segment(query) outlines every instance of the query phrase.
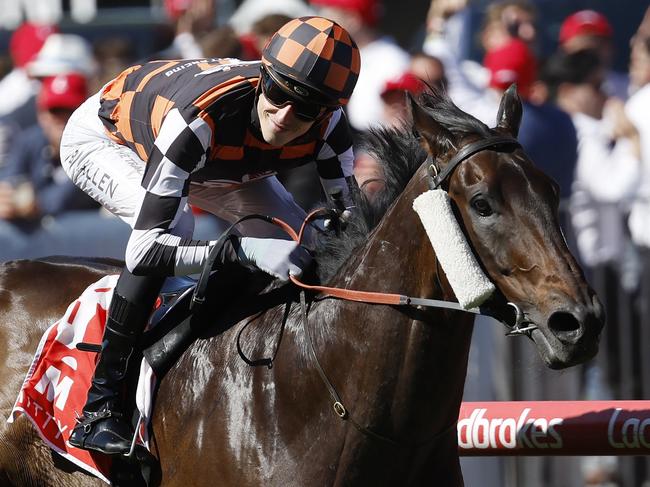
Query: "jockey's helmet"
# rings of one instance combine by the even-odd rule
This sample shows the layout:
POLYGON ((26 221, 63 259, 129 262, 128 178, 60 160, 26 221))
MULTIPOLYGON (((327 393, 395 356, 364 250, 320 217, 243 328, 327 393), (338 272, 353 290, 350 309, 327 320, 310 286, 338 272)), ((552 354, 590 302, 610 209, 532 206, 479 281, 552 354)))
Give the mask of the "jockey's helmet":
POLYGON ((263 49, 262 56, 262 74, 270 76, 273 81, 292 96, 302 102, 332 107, 344 105, 348 102, 357 81, 360 69, 360 58, 359 49, 346 30, 333 21, 320 17, 303 17, 289 21, 274 34, 263 49))

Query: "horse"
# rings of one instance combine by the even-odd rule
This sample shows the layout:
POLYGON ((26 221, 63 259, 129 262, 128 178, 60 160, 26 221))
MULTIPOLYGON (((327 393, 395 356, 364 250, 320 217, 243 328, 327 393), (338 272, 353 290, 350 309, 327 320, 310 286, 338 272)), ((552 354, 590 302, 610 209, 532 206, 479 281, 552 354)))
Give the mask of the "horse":
MULTIPOLYGON (((217 333, 207 333, 192 344, 168 371, 159 388, 152 423, 155 454, 159 462, 161 486, 230 486, 463 485, 455 429, 462 397, 474 316, 454 309, 360 303, 310 294, 303 314, 296 291, 290 291, 288 301, 263 310, 252 319, 238 321, 217 333), (272 366, 255 366, 253 359, 272 355, 272 366)), ((548 367, 559 369, 584 362, 595 356, 604 319, 603 309, 566 244, 558 222, 558 187, 517 146, 477 145, 496 137, 516 138, 523 107, 514 87, 504 93, 493 129, 457 108, 444 93, 427 93, 409 101, 412 119, 401 128, 378 128, 368 137, 368 149, 382 166, 382 190, 363 202, 347 228, 321 245, 318 263, 328 286, 454 301, 454 293, 412 204, 415 198, 429 189, 432 167, 447 174, 441 186, 448 193, 460 226, 479 263, 497 289, 486 305, 495 310, 507 310, 512 302, 530 325, 525 332, 548 367)), ((9 262, 0 267, 0 339, 5 353, 1 368, 3 410, 10 410, 41 333, 85 287, 103 275, 120 270, 114 263, 59 259, 9 262)), ((46 448, 26 419, 0 430, 0 475, 3 485, 83 486, 103 483, 79 471, 46 448)))

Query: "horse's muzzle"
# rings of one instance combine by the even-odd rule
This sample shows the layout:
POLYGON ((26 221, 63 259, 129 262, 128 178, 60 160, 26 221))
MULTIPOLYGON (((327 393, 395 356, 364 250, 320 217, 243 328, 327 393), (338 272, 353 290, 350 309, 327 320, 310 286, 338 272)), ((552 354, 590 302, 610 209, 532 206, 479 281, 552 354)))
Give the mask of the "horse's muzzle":
POLYGON ((602 306, 595 294, 591 296, 591 303, 581 304, 577 304, 568 310, 561 310, 553 312, 548 318, 547 325, 550 332, 562 343, 568 345, 579 345, 583 342, 598 341, 600 334, 605 322, 605 314, 602 306))

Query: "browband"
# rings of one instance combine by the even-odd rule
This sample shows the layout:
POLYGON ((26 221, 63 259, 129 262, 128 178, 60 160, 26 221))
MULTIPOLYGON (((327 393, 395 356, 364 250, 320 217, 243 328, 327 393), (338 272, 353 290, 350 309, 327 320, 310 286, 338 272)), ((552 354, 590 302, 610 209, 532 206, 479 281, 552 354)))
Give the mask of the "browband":
MULTIPOLYGON (((432 176, 432 180, 430 184, 431 189, 436 189, 447 179, 458 165, 466 159, 480 151, 489 148, 494 148, 503 145, 507 145, 521 147, 521 145, 515 138, 504 136, 496 136, 490 138, 477 141, 469 144, 465 146, 454 155, 449 161, 443 170, 439 173, 432 176)), ((427 161, 433 162, 432 156, 428 156, 427 161)))

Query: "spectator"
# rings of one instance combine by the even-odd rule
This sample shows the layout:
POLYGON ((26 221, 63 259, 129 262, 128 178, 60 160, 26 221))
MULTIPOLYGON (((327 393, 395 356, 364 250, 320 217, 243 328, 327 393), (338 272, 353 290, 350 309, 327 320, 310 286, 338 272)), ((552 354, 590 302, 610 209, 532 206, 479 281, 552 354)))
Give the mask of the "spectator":
POLYGON ((552 102, 545 100, 530 101, 537 79, 537 62, 528 46, 519 39, 513 39, 504 45, 486 54, 484 62, 489 74, 489 86, 492 93, 485 105, 489 113, 479 114, 484 118, 497 112, 499 97, 512 83, 516 83, 518 91, 523 100, 523 114, 518 137, 527 154, 535 164, 560 185, 560 199, 569 200, 577 159, 577 141, 576 132, 570 117, 552 102))
POLYGON ((429 86, 435 89, 440 89, 446 91, 447 87, 447 81, 443 63, 437 57, 429 55, 421 51, 417 51, 411 54, 411 57, 409 70, 417 77, 423 81, 429 86))
POLYGON ((10 152, 7 165, 0 174, 0 261, 21 258, 33 258, 56 254, 119 257, 118 249, 122 248, 128 238, 128 227, 116 219, 104 219, 99 216, 97 204, 71 183, 60 166, 59 149, 62 130, 72 111, 86 98, 86 80, 79 74, 70 74, 48 78, 44 80, 37 99, 38 123, 17 136, 10 152))
POLYGON ((34 96, 38 89, 38 83, 30 79, 25 68, 27 64, 35 58, 48 36, 56 31, 55 27, 48 25, 40 25, 29 23, 24 23, 10 36, 9 51, 14 67, 0 82, 0 116, 8 114, 28 102, 34 96))
MULTIPOLYGON (((464 110, 489 125, 494 125, 499 99, 494 92, 487 89, 490 81, 490 71, 484 64, 480 69, 474 68, 466 69, 461 63, 460 55, 453 48, 450 33, 447 28, 448 19, 467 9, 467 0, 433 0, 431 5, 428 22, 431 29, 423 47, 424 52, 439 59, 443 64, 448 86, 448 92, 454 103, 464 110)), ((496 46, 488 52, 501 52, 501 56, 516 56, 513 60, 503 58, 506 62, 523 63, 528 62, 528 58, 534 59, 532 52, 522 40, 510 37, 499 36, 498 40, 489 41, 486 45, 496 46), (503 43, 507 40, 507 47, 503 43), (502 47, 506 51, 499 51, 502 47)), ((491 39, 491 34, 487 34, 481 37, 485 40, 491 39)), ((492 25, 496 20, 487 22, 486 26, 492 25)), ((490 27, 490 31, 496 31, 495 27, 490 27)), ((508 33, 504 27, 501 33, 508 33)), ((499 3, 500 8, 506 4, 499 3)), ((498 75, 503 76, 505 71, 498 75)))
POLYGON ((500 46, 488 51, 485 56, 483 63, 489 74, 489 87, 497 90, 501 95, 511 84, 516 83, 520 96, 528 98, 533 84, 537 77, 537 60, 528 46, 518 38, 513 38, 500 46))
POLYGON ((96 63, 93 57, 91 46, 83 37, 73 34, 52 33, 45 41, 35 58, 26 65, 27 74, 33 78, 42 78, 64 74, 75 73, 81 74, 87 79, 95 74, 96 68, 96 63))
MULTIPOLYGON (((579 255, 592 286, 604 300, 604 305, 611 324, 616 324, 631 304, 625 298, 638 286, 639 278, 638 256, 626 231, 625 223, 630 201, 638 186, 640 171, 640 149, 638 133, 624 114, 622 102, 615 98, 609 98, 604 90, 606 70, 598 53, 592 50, 579 50, 570 54, 560 50, 549 62, 549 78, 559 106, 570 114, 575 126, 578 138, 578 159, 569 210, 579 255)), ((618 386, 607 364, 617 362, 620 351, 616 347, 620 340, 621 329, 616 326, 609 328, 597 360, 587 368, 585 389, 590 391, 590 399, 608 399, 618 386)), ((616 457, 607 457, 583 462, 583 472, 586 480, 600 478, 603 482, 611 480, 616 464, 616 457)))
POLYGON ((204 57, 200 43, 200 39, 213 29, 216 17, 215 0, 164 0, 163 4, 165 12, 172 23, 173 33, 173 39, 170 46, 163 50, 150 56, 148 60, 161 59, 194 59, 204 57))
MULTIPOLYGON (((482 64, 465 58, 469 50, 468 46, 462 46, 462 39, 470 39, 474 35, 470 32, 471 22, 471 13, 468 0, 432 0, 427 18, 427 36, 423 48, 426 53, 436 56, 443 62, 450 82, 450 89, 455 89, 453 85, 462 85, 468 90, 480 91, 488 85, 489 73, 482 64)), ((537 31, 535 26, 536 12, 532 2, 525 0, 505 0, 489 4, 484 15, 482 28, 478 37, 484 53, 498 49, 513 39, 518 39, 525 43, 532 50, 536 40, 537 31)))
POLYGON ((500 48, 513 39, 519 39, 524 42, 533 50, 537 35, 537 30, 535 24, 537 16, 535 6, 528 0, 502 0, 490 4, 486 11, 480 37, 482 46, 486 52, 500 48))
POLYGON ((387 81, 384 86, 381 92, 381 97, 384 107, 383 121, 386 126, 401 126, 408 117, 408 109, 406 101, 406 93, 416 96, 425 90, 426 86, 421 79, 416 76, 411 72, 405 72, 397 78, 387 81))
POLYGON ((0 80, 0 169, 5 165, 10 141, 17 132, 35 123, 35 97, 40 83, 28 76, 26 66, 37 54, 43 45, 47 37, 56 30, 53 26, 24 23, 11 36, 9 48, 10 55, 13 65, 12 70, 0 80))
POLYGON ((409 55, 387 37, 381 35, 377 28, 381 6, 379 0, 310 0, 311 5, 319 8, 320 15, 340 23, 357 42, 361 55, 361 71, 356 89, 347 108, 347 112, 351 125, 356 129, 362 131, 381 121, 383 108, 380 94, 385 83, 401 74, 409 68, 409 55))
POLYGON ((570 15, 563 21, 559 34, 559 44, 562 50, 569 54, 584 50, 591 50, 596 53, 605 70, 605 77, 603 87, 604 93, 609 96, 615 96, 625 101, 628 95, 628 79, 626 75, 612 69, 614 58, 613 29, 607 18, 602 14, 593 10, 581 10, 570 15))
MULTIPOLYGON (((38 90, 39 84, 36 80, 46 77, 69 73, 80 73, 85 76, 89 76, 95 71, 95 63, 92 57, 89 44, 81 36, 52 32, 45 40, 41 48, 25 64, 23 70, 29 80, 24 87, 26 88, 33 84, 31 89, 38 90)), ((0 153, 7 151, 11 140, 22 131, 26 130, 37 123, 36 115, 37 111, 35 104, 36 92, 35 90, 24 103, 0 118, 0 153)), ((0 156, 0 163, 6 163, 6 156, 0 156)))
POLYGON ((230 18, 228 23, 232 26, 239 35, 243 35, 251 33, 253 29, 253 25, 264 17, 269 15, 278 14, 291 18, 295 18, 312 15, 315 11, 302 0, 244 0, 230 18))
POLYGON ((609 100, 601 87, 606 73, 597 54, 592 51, 580 51, 571 54, 559 53, 548 64, 556 85, 552 91, 556 93, 558 105, 571 115, 578 134, 578 161, 571 205, 572 220, 582 261, 589 267, 617 263, 626 253, 627 240, 623 225, 623 203, 636 190, 640 166, 639 158, 640 148, 637 132, 624 115, 621 105, 609 100))
POLYGON ((93 44, 93 54, 97 67, 94 77, 89 80, 89 92, 94 92, 98 90, 106 83, 115 77, 134 62, 136 57, 133 45, 127 38, 119 37, 110 37, 99 40, 93 44))
POLYGON ((67 178, 60 165, 59 152, 61 137, 64 127, 71 114, 87 97, 86 79, 77 73, 46 78, 39 93, 37 103, 37 113, 38 123, 19 135, 9 155, 8 162, 1 175, 0 190, 0 219, 16 221, 37 219, 47 215, 57 215, 65 211, 75 209, 97 208, 99 206, 81 191, 67 178))
POLYGON ((634 200, 630 213, 629 226, 633 240, 642 250, 644 258, 644 269, 647 276, 646 282, 650 276, 650 119, 648 115, 650 111, 650 32, 646 34, 638 34, 633 38, 630 67, 630 79, 635 91, 626 103, 625 112, 638 131, 640 139, 642 166, 642 180, 640 189, 634 200))
POLYGON ((251 34, 257 56, 253 59, 260 59, 262 51, 267 42, 280 27, 292 19, 286 15, 273 13, 262 17, 252 25, 251 34))
POLYGON ((199 42, 203 56, 209 58, 241 58, 243 51, 243 45, 233 28, 227 25, 224 25, 209 32, 202 37, 199 42))
MULTIPOLYGON (((385 83, 381 93, 381 98, 384 106, 383 125, 390 127, 397 127, 402 126, 409 116, 407 104, 406 93, 416 96, 424 91, 427 87, 422 80, 410 72, 406 72, 401 75, 385 83)), ((355 150, 354 174, 357 182, 366 196, 371 196, 383 187, 383 176, 376 160, 365 151, 355 150)))

